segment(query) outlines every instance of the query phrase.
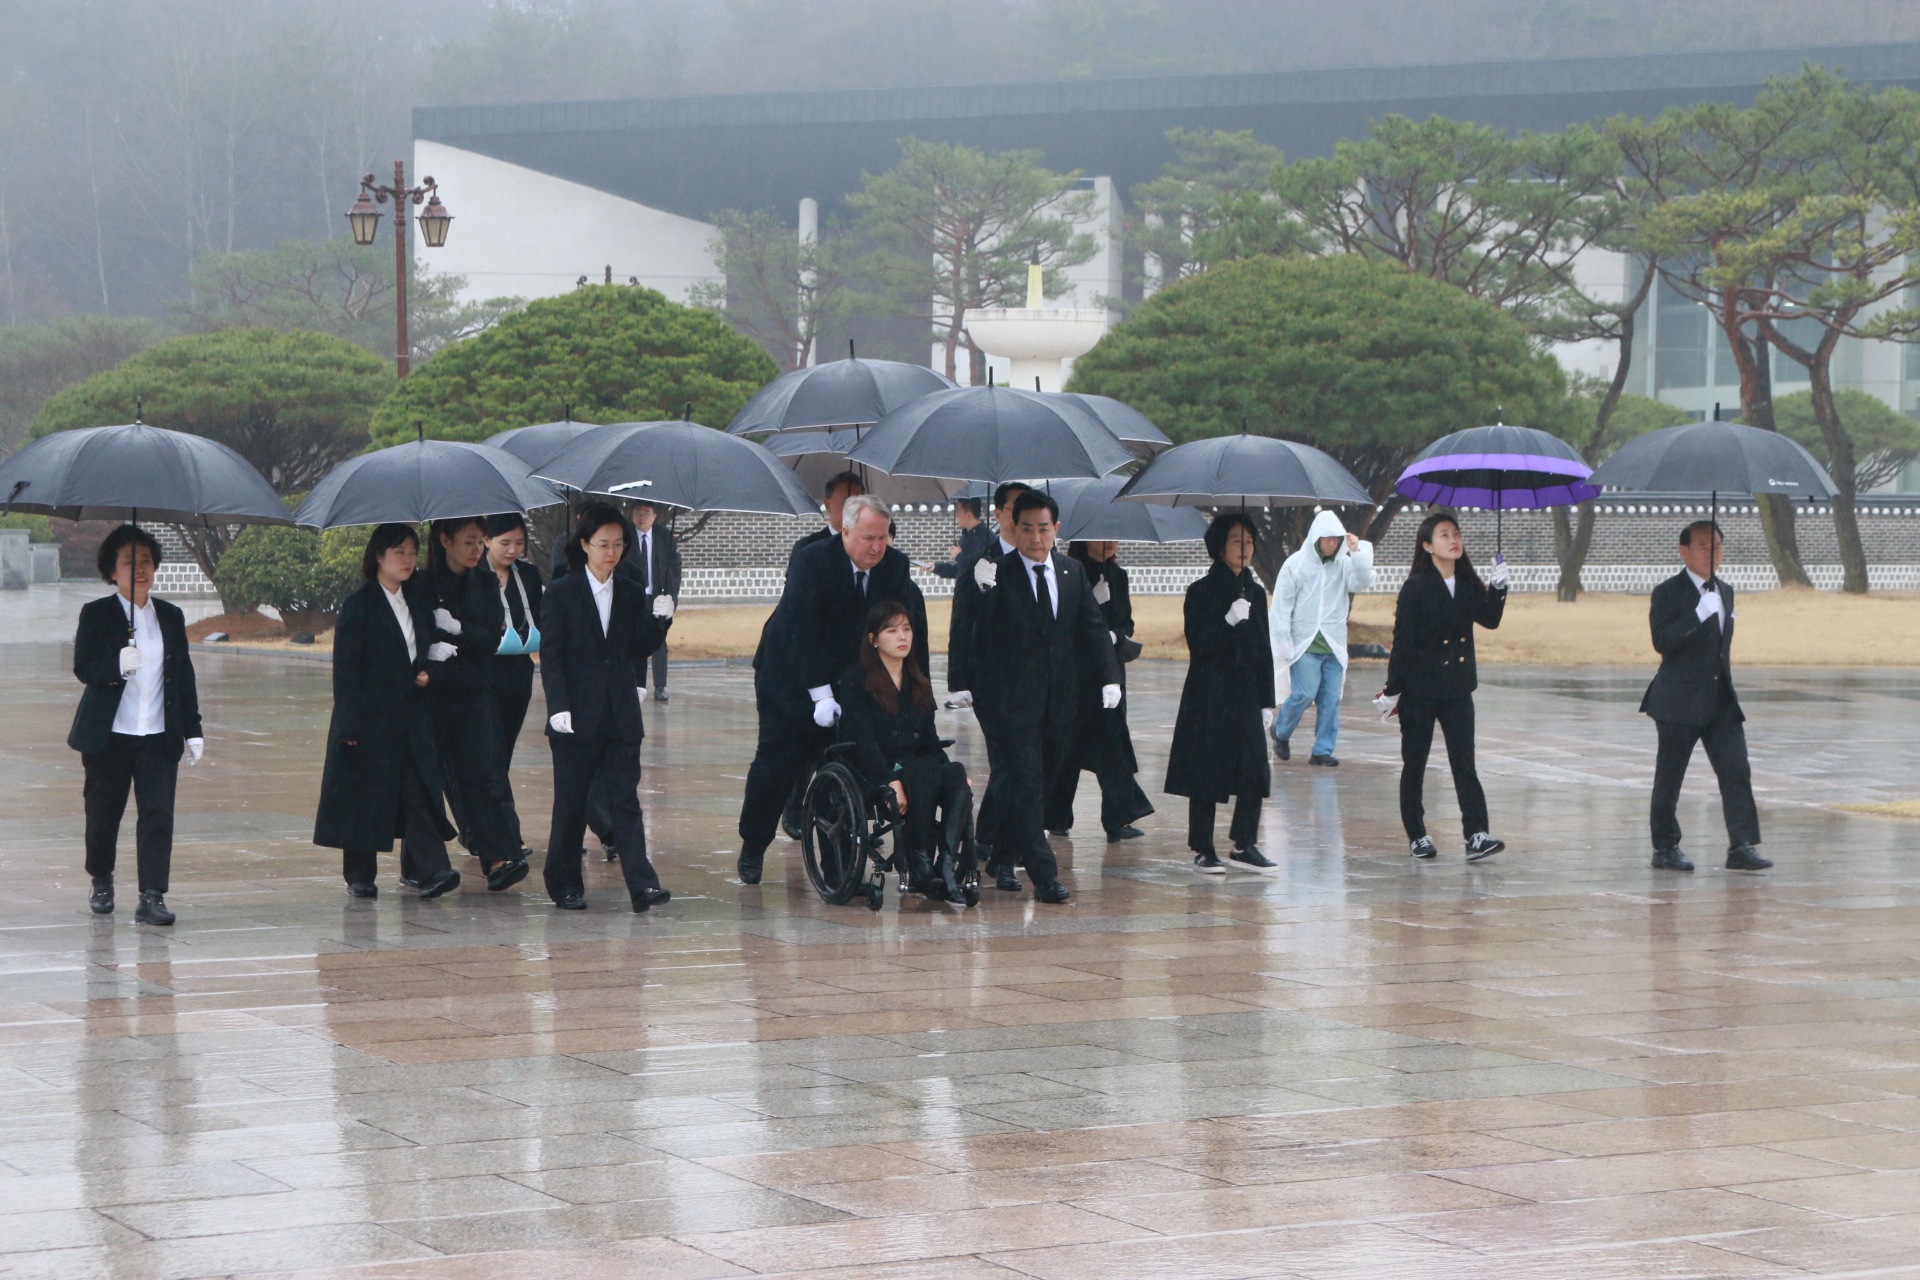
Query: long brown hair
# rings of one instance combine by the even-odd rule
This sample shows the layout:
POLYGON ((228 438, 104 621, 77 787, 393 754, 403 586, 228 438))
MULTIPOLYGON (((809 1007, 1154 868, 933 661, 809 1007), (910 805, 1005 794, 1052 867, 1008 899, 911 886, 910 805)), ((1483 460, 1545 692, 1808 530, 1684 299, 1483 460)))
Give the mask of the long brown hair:
MULTIPOLYGON (((1438 526, 1443 523, 1452 524, 1459 530, 1458 520, 1452 512, 1441 510, 1428 515, 1421 523, 1416 533, 1409 577, 1424 571, 1437 572, 1430 552, 1426 550, 1425 544, 1431 542, 1438 526)), ((1462 552, 1455 566, 1455 576, 1478 589, 1482 584, 1467 555, 1463 541, 1462 552)))
POLYGON ((899 712, 899 690, 907 691, 919 712, 931 714, 936 707, 929 679, 910 650, 903 662, 901 684, 897 690, 872 639, 875 635, 902 620, 912 627, 912 618, 905 606, 896 601, 884 600, 872 606, 863 624, 860 657, 865 687, 887 715, 893 715, 899 712))

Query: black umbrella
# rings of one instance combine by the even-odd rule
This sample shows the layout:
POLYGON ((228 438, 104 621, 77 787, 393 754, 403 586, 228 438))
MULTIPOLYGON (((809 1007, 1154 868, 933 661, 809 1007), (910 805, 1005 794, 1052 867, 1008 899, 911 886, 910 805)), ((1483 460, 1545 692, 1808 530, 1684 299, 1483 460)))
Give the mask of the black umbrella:
POLYGON ((0 506, 9 511, 54 515, 73 520, 147 521, 177 524, 290 524, 285 503, 252 465, 232 448, 203 437, 136 423, 55 432, 26 446, 0 464, 0 506))
POLYGON ((1172 441, 1142 413, 1120 401, 1106 396, 1078 393, 1056 393, 1079 403, 1088 409, 1125 445, 1139 457, 1150 458, 1172 446, 1172 441))
POLYGON ((1208 522, 1199 511, 1135 502, 1122 503, 1113 501, 1128 477, 1109 476, 1096 479, 1072 479, 1049 482, 1046 489, 1056 500, 1060 509, 1058 538, 1062 541, 1121 541, 1163 543, 1200 540, 1205 534, 1208 522))
POLYGON ((575 421, 568 417, 558 421, 531 425, 500 432, 484 441, 484 445, 505 450, 517 457, 531 468, 537 468, 581 435, 594 429, 598 424, 575 421))
POLYGON ((1204 507, 1264 505, 1373 504, 1373 499, 1352 475, 1331 456, 1312 446, 1243 432, 1237 435, 1208 438, 1177 446, 1157 456, 1120 491, 1118 500, 1169 506, 1204 507))
POLYGON ((850 355, 848 359, 790 371, 762 388, 737 414, 726 429, 729 434, 750 435, 872 425, 896 409, 927 394, 953 388, 956 384, 929 367, 892 361, 858 359, 850 355))
POLYGON ((850 462, 867 465, 886 474, 988 482, 1101 477, 1136 458, 1108 429, 1093 412, 1065 396, 988 386, 958 388, 929 394, 893 412, 874 427, 848 456, 850 462))
POLYGON ((756 442, 684 420, 610 424, 585 434, 541 466, 541 477, 571 489, 701 511, 729 511, 800 516, 817 514, 819 506, 782 460, 756 442))
MULTIPOLYGON (((858 429, 838 429, 824 432, 789 432, 767 437, 763 446, 790 465, 802 486, 811 494, 821 494, 828 480, 851 469, 847 457, 865 433, 858 429)), ((861 468, 864 490, 890 503, 944 503, 958 486, 955 482, 908 476, 892 477, 861 468)))
POLYGON ((295 523, 324 529, 392 522, 415 523, 429 520, 525 512, 532 508, 562 503, 565 497, 545 481, 534 478, 523 461, 502 450, 475 443, 424 439, 358 456, 337 467, 317 484, 295 514, 295 523))

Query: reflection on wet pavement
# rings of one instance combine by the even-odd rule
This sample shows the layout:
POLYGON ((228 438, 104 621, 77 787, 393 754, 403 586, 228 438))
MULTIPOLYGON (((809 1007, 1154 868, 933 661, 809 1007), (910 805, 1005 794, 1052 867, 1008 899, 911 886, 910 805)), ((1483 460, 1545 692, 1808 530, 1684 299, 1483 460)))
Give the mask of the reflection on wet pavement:
MULTIPOLYGON (((1913 671, 1742 672, 1771 874, 1719 871, 1718 800, 1698 759, 1680 813, 1700 872, 1683 879, 1645 866, 1653 729, 1633 711, 1644 670, 1491 669, 1480 696, 1481 764, 1505 855, 1465 865, 1440 761, 1428 783, 1441 860, 1410 867, 1394 807, 1398 740, 1368 713, 1380 666, 1355 666, 1336 771, 1278 764, 1261 842, 1279 871, 1200 878, 1189 869, 1181 803, 1157 795, 1182 669, 1143 663, 1130 685, 1144 782, 1162 807, 1139 842, 1104 844, 1088 780, 1075 839, 1056 841, 1075 901, 1058 909, 992 890, 974 912, 890 896, 882 912, 820 904, 785 842, 756 888, 733 879, 733 818, 754 734, 749 670, 680 665, 670 706, 650 706, 643 802, 671 905, 640 918, 623 911, 616 867, 589 860, 589 912, 555 913, 531 881, 497 896, 477 882, 431 903, 400 893, 386 858, 379 901, 347 900, 333 855, 307 844, 329 701, 324 663, 199 654, 209 760, 182 773, 171 932, 85 913, 77 758, 62 745, 76 692, 60 645, 1 644, 0 823, 0 1273, 12 1277, 713 1277, 758 1274, 937 1280, 991 1277, 1601 1278, 1827 1275, 1912 1264, 1920 1227, 1920 886, 1910 825, 1829 807, 1916 794, 1913 671)), ((514 781, 536 843, 546 815, 545 748, 529 728, 514 781)), ((972 721, 946 713, 942 727, 979 771, 972 721)))

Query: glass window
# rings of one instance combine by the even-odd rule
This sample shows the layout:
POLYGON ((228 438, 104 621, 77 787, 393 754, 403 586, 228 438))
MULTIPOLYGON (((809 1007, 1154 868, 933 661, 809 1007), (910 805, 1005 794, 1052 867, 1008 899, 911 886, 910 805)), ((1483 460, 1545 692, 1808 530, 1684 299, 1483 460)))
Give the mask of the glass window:
POLYGON ((1709 330, 1713 322, 1704 306, 1682 296, 1663 280, 1658 287, 1656 390, 1708 386, 1709 362, 1709 330))

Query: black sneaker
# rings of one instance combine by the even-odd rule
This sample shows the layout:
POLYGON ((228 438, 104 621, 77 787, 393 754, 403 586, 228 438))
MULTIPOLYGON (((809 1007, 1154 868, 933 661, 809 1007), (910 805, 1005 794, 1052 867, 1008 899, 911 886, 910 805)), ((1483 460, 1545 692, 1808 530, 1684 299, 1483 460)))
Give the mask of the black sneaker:
POLYGON ((1466 843, 1466 857, 1469 862, 1478 861, 1501 852, 1505 847, 1504 842, 1492 837, 1487 832, 1480 832, 1471 837, 1466 843))
POLYGON ((1752 844, 1743 844, 1730 847, 1725 865, 1726 869, 1740 871, 1760 871, 1772 867, 1774 862, 1763 857, 1752 844))
POLYGON ((1691 860, 1686 857, 1678 846, 1665 849, 1659 849, 1654 852, 1651 859, 1651 868, 1656 869, 1690 872, 1695 869, 1691 860))
POLYGON ((1289 761, 1291 756, 1289 739, 1274 736, 1273 741, 1276 752, 1281 761, 1289 761))
POLYGON ((1309 757, 1310 766, 1331 767, 1339 767, 1340 761, 1331 754, 1316 754, 1309 757))
POLYGON ((1034 894, 1035 900, 1044 904, 1058 905, 1066 903, 1071 897, 1070 891, 1056 881, 1036 884, 1034 894))
POLYGON ((1205 850, 1195 854, 1193 861, 1196 870, 1206 873, 1215 874, 1224 874, 1226 867, 1213 850, 1205 850))
POLYGON ((347 889, 351 897, 368 899, 377 898, 378 894, 377 884, 369 882, 362 883, 348 883, 347 889))
POLYGON ((670 699, 667 690, 661 689, 655 693, 654 700, 658 703, 668 703, 670 699))
POLYGON ((1238 846, 1232 850, 1229 856, 1229 861, 1233 866, 1263 871, 1276 868, 1277 864, 1265 857, 1256 846, 1249 845, 1243 848, 1238 846))
POLYGON ((1143 837, 1145 833, 1140 829, 1131 825, 1127 825, 1107 833, 1107 842, 1111 844, 1143 837))
POLYGON ((999 890, 1010 892, 1021 892, 1024 886, 1012 871, 1003 871, 997 874, 995 887, 999 890))
POLYGON ((143 891, 140 896, 140 902, 135 913, 135 921, 157 926, 169 926, 174 924, 176 917, 166 906, 163 894, 155 891, 143 891))
POLYGON ((1410 853, 1413 858, 1423 860, 1431 860, 1437 856, 1437 849, 1430 837, 1424 836, 1410 843, 1410 853))
POLYGON ((111 914, 115 908, 115 898, 112 878, 108 876, 94 878, 92 882, 92 893, 89 900, 90 910, 95 914, 111 914))

